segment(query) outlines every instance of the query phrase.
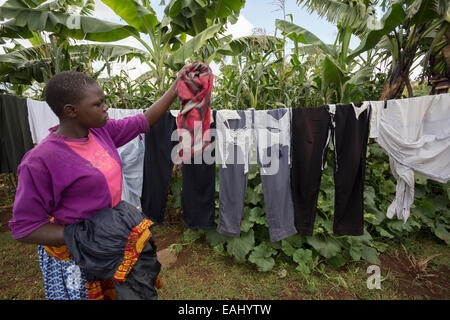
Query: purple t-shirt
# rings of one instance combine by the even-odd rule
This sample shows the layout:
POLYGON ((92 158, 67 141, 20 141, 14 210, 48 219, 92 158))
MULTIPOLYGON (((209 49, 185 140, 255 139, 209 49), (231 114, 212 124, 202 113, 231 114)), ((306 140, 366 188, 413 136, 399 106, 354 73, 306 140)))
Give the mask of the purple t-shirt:
POLYGON ((121 160, 116 149, 135 138, 138 134, 148 132, 150 128, 147 120, 143 113, 138 115, 117 120, 109 119, 104 127, 89 129, 88 138, 74 139, 54 134, 58 126, 51 128, 48 136, 34 148, 25 154, 18 168, 18 184, 13 209, 13 216, 9 223, 14 240, 26 236, 43 225, 49 223, 49 218, 53 217, 56 224, 67 225, 89 218, 102 209, 115 206, 120 200, 122 185, 121 160))

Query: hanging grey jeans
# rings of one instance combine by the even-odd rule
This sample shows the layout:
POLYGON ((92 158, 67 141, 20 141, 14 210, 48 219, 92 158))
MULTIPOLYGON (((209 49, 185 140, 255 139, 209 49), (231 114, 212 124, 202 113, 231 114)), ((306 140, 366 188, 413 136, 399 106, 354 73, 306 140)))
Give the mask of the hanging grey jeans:
POLYGON ((290 185, 290 109, 277 109, 276 110, 260 111, 251 110, 241 111, 235 111, 236 118, 230 112, 226 111, 227 115, 222 117, 218 111, 217 121, 219 154, 223 156, 219 161, 219 213, 220 217, 217 232, 235 237, 239 237, 244 208, 245 195, 248 181, 248 170, 250 162, 250 149, 252 145, 257 149, 257 162, 260 169, 262 187, 264 198, 267 222, 271 242, 279 241, 296 233, 294 222, 294 211, 290 185))

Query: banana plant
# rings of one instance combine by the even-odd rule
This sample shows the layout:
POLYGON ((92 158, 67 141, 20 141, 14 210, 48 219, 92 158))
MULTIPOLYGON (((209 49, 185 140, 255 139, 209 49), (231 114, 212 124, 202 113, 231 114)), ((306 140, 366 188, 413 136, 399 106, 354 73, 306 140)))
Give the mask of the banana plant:
POLYGON ((329 22, 335 24, 339 24, 343 27, 349 27, 353 29, 354 34, 358 35, 366 32, 367 28, 366 22, 374 18, 375 14, 375 6, 378 1, 364 0, 297 0, 297 5, 302 5, 311 13, 313 12, 317 14, 322 18, 324 18, 329 22))
MULTIPOLYGON (((168 3, 165 9, 165 14, 161 21, 157 20, 155 12, 148 1, 124 0, 101 0, 107 5, 127 23, 150 38, 150 43, 145 42, 141 37, 136 38, 144 47, 149 55, 149 65, 159 87, 158 91, 161 95, 167 86, 171 71, 177 71, 184 65, 187 59, 194 56, 201 47, 205 45, 222 31, 228 19, 236 22, 241 8, 246 4, 244 0, 222 0, 217 1, 207 0, 189 1, 173 0, 168 3), (192 36, 191 40, 187 40, 187 35, 192 36)), ((204 62, 207 57, 203 57, 204 62)))
MULTIPOLYGON (((74 0, 64 1, 6 1, 0 9, 0 14, 9 19, 0 24, 0 32, 2 39, 26 38, 32 46, 27 48, 17 44, 12 50, 5 47, 6 54, 0 55, 0 81, 5 82, 30 85, 35 81, 40 83, 45 82, 55 73, 66 70, 86 71, 92 69, 92 61, 99 59, 113 61, 119 59, 131 59, 138 56, 142 59, 142 53, 137 49, 126 47, 119 48, 108 45, 91 44, 87 45, 76 45, 72 38, 82 39, 80 32, 75 31, 77 27, 81 28, 87 39, 101 40, 100 33, 112 30, 112 39, 122 39, 124 35, 128 36, 127 27, 111 24, 102 25, 97 23, 102 21, 84 15, 93 13, 93 1, 74 0)), ((91 72, 94 77, 98 75, 91 72)))
MULTIPOLYGON (((448 50, 443 50, 450 45, 450 38, 445 36, 450 30, 450 14, 448 1, 432 0, 413 0, 407 1, 405 0, 400 2, 404 11, 404 18, 401 23, 388 33, 384 34, 382 39, 388 43, 387 52, 391 58, 390 68, 387 80, 380 97, 380 100, 399 98, 406 87, 409 96, 413 96, 413 91, 410 81, 410 75, 412 71, 416 66, 420 65, 423 70, 423 74, 432 74, 436 66, 429 63, 430 54, 439 55, 446 57, 444 61, 450 61, 450 55, 448 50)), ((443 66, 441 69, 444 73, 448 67, 443 66)))
POLYGON ((240 11, 245 4, 245 0, 222 0, 218 1, 198 0, 193 1, 179 0, 171 0, 164 10, 166 18, 162 20, 165 27, 169 25, 175 33, 186 33, 191 36, 195 36, 203 30, 212 25, 219 24, 224 25, 229 21, 232 23, 236 23, 240 11))
POLYGON ((67 12, 60 5, 60 1, 43 1, 7 0, 0 8, 0 16, 9 19, 1 23, 0 28, 0 38, 19 38, 28 39, 33 36, 32 32, 40 32, 45 31, 69 38, 80 40, 87 40, 103 42, 108 42, 120 40, 130 36, 139 37, 139 32, 131 26, 118 24, 101 20, 93 17, 73 14, 67 12))
POLYGON ((148 55, 145 51, 129 46, 117 46, 110 44, 91 44, 69 45, 67 41, 59 41, 55 37, 51 37, 48 43, 37 44, 31 47, 26 48, 21 45, 17 44, 15 48, 10 49, 6 48, 7 53, 0 55, 0 82, 27 84, 31 85, 34 79, 40 83, 46 82, 52 75, 65 70, 71 70, 84 71, 92 69, 92 62, 96 60, 101 60, 105 62, 104 67, 107 68, 112 61, 127 62, 135 58, 140 59, 143 63, 148 55))
MULTIPOLYGON (((0 39, 10 39, 19 38, 30 39, 38 32, 50 33, 62 39, 88 40, 106 43, 123 39, 131 36, 141 43, 146 56, 142 58, 142 52, 136 53, 150 68, 158 86, 158 95, 162 94, 167 86, 171 73, 178 70, 186 58, 194 56, 197 50, 224 29, 225 21, 236 21, 240 10, 246 2, 242 0, 236 0, 214 1, 210 0, 196 1, 171 1, 165 10, 171 14, 165 15, 160 22, 148 0, 104 0, 102 1, 127 23, 123 25, 101 20, 96 18, 71 13, 60 6, 60 1, 45 1, 7 0, 0 8, 0 15, 8 19, 0 23, 0 39), (175 25, 184 19, 188 21, 203 21, 204 23, 190 27, 180 28, 175 25), (205 18, 199 20, 191 12, 205 18), (188 34, 192 34, 193 38, 186 42, 188 34), (144 40, 145 35, 149 38, 149 42, 144 40), (174 57, 170 58, 173 53, 174 57)), ((6 70, 8 66, 0 65, 0 70, 6 70)), ((129 48, 123 48, 129 57, 129 48)))
POLYGON ((444 50, 450 43, 449 36, 445 36, 449 29, 450 15, 448 0, 408 0, 382 1, 381 5, 388 10, 381 19, 377 20, 370 7, 380 1, 354 0, 297 0, 297 3, 303 3, 311 12, 315 12, 333 22, 338 22, 344 25, 352 27, 361 40, 360 44, 348 57, 349 61, 374 48, 389 61, 389 68, 388 77, 379 99, 382 100, 401 97, 406 85, 409 97, 413 95, 410 79, 411 71, 419 64, 423 69, 425 74, 432 74, 435 66, 429 63, 431 55, 442 56, 440 69, 445 75, 446 61, 450 61, 449 50, 444 50), (364 22, 358 26, 349 22, 357 20, 358 12, 362 13, 359 20, 364 22), (365 16, 363 8, 368 8, 365 16))
POLYGON ((346 103, 354 101, 355 95, 358 86, 369 80, 373 72, 374 64, 362 66, 357 63, 356 59, 352 58, 350 54, 349 44, 352 33, 352 28, 348 27, 340 27, 335 43, 332 45, 326 44, 311 32, 291 22, 283 20, 276 20, 275 25, 293 41, 297 52, 299 44, 312 45, 321 51, 321 75, 320 88, 322 96, 322 100, 324 104, 333 102, 338 103, 346 103))

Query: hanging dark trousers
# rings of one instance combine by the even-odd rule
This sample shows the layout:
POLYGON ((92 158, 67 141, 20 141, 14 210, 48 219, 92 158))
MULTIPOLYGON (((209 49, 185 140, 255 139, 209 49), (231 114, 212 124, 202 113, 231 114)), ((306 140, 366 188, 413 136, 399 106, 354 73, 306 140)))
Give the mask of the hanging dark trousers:
POLYGON ((171 151, 177 143, 177 141, 171 141, 172 132, 177 128, 176 123, 176 119, 167 111, 150 130, 145 136, 145 149, 143 171, 143 185, 141 202, 142 204, 142 210, 147 217, 157 224, 163 223, 169 187, 174 164, 171 159, 171 151))
MULTIPOLYGON (((175 154, 174 149, 178 142, 178 136, 175 131, 173 142, 171 139, 173 132, 177 129, 176 118, 169 113, 171 112, 167 112, 150 130, 145 137, 144 174, 142 196, 142 209, 145 215, 158 224, 163 224, 169 187, 174 164, 171 155, 175 154)), ((214 228, 215 204, 215 163, 211 164, 207 164, 202 160, 201 164, 193 164, 184 163, 181 168, 182 176, 182 205, 185 224, 187 228, 198 229, 209 229, 214 228)), ((210 127, 215 129, 215 122, 213 122, 210 127)), ((213 110, 213 120, 215 116, 215 111, 213 110)))
POLYGON ((370 110, 368 109, 362 112, 357 119, 353 105, 337 105, 333 115, 333 106, 325 106, 309 108, 293 108, 292 115, 291 141, 292 151, 291 186, 294 204, 295 220, 295 226, 299 234, 312 236, 322 173, 326 158, 330 141, 334 143, 334 171, 335 193, 333 232, 337 236, 349 235, 356 236, 363 235, 363 214, 364 210, 363 197, 366 153, 369 128, 370 110))
POLYGON ((17 168, 26 152, 27 152, 34 147, 28 120, 28 111, 26 102, 26 98, 9 95, 0 95, 0 173, 17 173, 17 168))

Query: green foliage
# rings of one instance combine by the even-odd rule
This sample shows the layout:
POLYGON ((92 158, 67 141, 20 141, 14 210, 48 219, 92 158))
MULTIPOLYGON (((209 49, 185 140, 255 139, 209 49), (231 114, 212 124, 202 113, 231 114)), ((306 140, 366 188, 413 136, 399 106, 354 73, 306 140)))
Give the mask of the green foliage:
POLYGON ((170 56, 167 62, 168 65, 172 66, 173 69, 181 69, 185 65, 185 61, 189 58, 192 57, 193 53, 197 51, 204 46, 205 42, 215 36, 218 31, 220 30, 221 26, 219 25, 214 25, 207 28, 198 34, 175 52, 170 56))
MULTIPOLYGON (((216 54, 216 49, 227 44, 216 39, 218 33, 223 32, 227 21, 235 23, 241 9, 245 5, 245 0, 204 0, 190 1, 172 0, 166 8, 164 17, 159 21, 148 0, 103 0, 126 24, 118 24, 88 16, 93 12, 93 1, 41 1, 7 0, 0 8, 0 16, 10 20, 0 22, 0 43, 5 43, 4 39, 27 39, 33 45, 32 49, 7 55, 0 55, 0 82, 6 82, 6 87, 10 88, 10 84, 23 84, 27 85, 46 82, 55 73, 66 70, 75 70, 85 72, 90 68, 93 60, 104 60, 107 67, 110 61, 137 57, 151 69, 147 78, 152 80, 156 98, 160 97, 166 90, 173 78, 173 73, 179 71, 189 58, 202 61, 211 61, 216 54), (94 58, 89 54, 79 53, 79 46, 71 44, 71 40, 91 40, 105 43, 123 39, 131 35, 143 46, 145 50, 135 50, 115 44, 113 48, 98 43, 94 46, 98 55, 94 58), (49 37, 55 38, 57 43, 50 43, 49 37), (186 42, 187 35, 194 36, 190 41, 186 42), (87 61, 88 69, 82 66, 87 61), (143 35, 148 39, 144 40, 143 35)), ((226 48, 220 48, 223 54, 226 48)), ((225 42, 229 42, 232 38, 228 38, 225 42)))
POLYGON ((245 5, 245 0, 223 0, 219 1, 203 0, 190 1, 180 0, 171 0, 169 4, 166 7, 164 13, 170 22, 170 26, 177 32, 184 32, 192 36, 196 36, 200 32, 212 24, 224 24, 229 16, 235 24, 239 15, 240 10, 245 5))
POLYGON ((0 31, 0 37, 9 38, 23 38, 27 39, 32 37, 34 32, 40 32, 42 31, 53 32, 65 37, 82 40, 89 40, 103 42, 108 42, 120 40, 132 35, 138 36, 137 30, 131 27, 100 20, 93 17, 74 15, 67 12, 63 11, 61 5, 55 1, 51 2, 46 2, 37 6, 33 6, 23 0, 8 0, 0 8, 0 14, 3 18, 13 19, 1 25, 0 31))

